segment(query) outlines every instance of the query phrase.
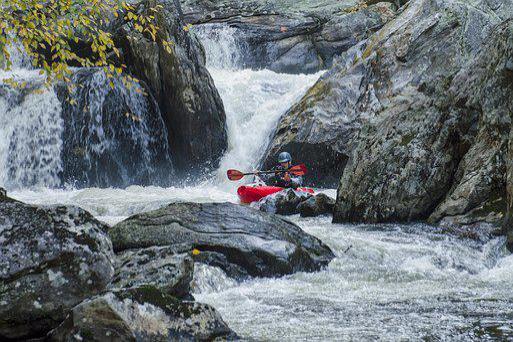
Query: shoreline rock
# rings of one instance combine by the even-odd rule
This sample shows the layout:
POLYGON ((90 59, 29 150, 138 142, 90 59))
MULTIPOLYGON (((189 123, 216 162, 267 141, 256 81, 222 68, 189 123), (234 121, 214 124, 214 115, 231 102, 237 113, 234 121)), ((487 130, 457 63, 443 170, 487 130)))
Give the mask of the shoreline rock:
POLYGON ((237 278, 251 276, 274 277, 301 271, 315 271, 327 265, 334 257, 332 251, 318 239, 305 233, 296 225, 279 217, 250 208, 230 203, 173 203, 160 209, 132 216, 111 228, 109 232, 115 251, 119 252, 128 249, 156 246, 169 246, 175 248, 177 252, 189 252, 196 248, 201 252, 194 260, 220 266, 227 273, 237 278))

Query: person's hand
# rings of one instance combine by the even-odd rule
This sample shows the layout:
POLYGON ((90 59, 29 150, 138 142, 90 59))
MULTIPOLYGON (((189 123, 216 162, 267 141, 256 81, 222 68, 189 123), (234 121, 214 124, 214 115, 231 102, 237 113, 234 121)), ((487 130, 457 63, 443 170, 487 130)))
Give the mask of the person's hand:
POLYGON ((290 173, 285 173, 283 178, 284 178, 285 181, 290 182, 291 178, 289 174, 290 173))

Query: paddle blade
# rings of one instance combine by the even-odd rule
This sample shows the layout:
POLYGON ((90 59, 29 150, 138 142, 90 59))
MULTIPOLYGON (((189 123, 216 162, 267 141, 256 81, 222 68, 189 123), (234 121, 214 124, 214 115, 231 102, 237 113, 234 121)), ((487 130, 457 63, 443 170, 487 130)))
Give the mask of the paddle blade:
POLYGON ((228 170, 227 172, 227 176, 229 180, 234 181, 236 181, 242 179, 244 176, 245 175, 241 172, 237 170, 228 170))
POLYGON ((289 171, 293 174, 297 176, 301 176, 305 175, 308 171, 305 165, 306 164, 300 164, 290 168, 289 171))

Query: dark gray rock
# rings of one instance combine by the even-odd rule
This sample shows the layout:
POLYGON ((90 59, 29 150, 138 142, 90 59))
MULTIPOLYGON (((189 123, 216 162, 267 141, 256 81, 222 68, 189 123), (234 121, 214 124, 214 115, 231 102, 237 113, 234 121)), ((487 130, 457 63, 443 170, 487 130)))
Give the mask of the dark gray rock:
POLYGON ((242 62, 241 66, 260 69, 265 68, 279 72, 296 73, 316 72, 331 66, 334 58, 381 27, 395 14, 396 6, 389 2, 366 1, 363 5, 356 1, 303 1, 292 4, 282 1, 246 1, 242 2, 227 0, 213 2, 198 0, 182 0, 186 21, 195 25, 218 23, 237 29, 237 39, 244 47, 242 62))
POLYGON ((115 289, 119 289, 137 287, 145 285, 150 285, 160 289, 163 293, 180 298, 186 297, 190 295, 190 283, 192 280, 194 268, 194 264, 190 255, 186 254, 177 254, 171 247, 151 247, 149 248, 134 250, 128 250, 120 253, 116 258, 116 271, 110 287, 115 289))
POLYGON ((225 323, 215 309, 205 304, 178 300, 149 285, 134 288, 109 292, 85 301, 73 308, 64 322, 49 334, 49 341, 75 341, 79 340, 90 341, 197 341, 220 339, 235 339, 236 335, 225 323))
POLYGON ((297 208, 302 218, 303 217, 315 217, 321 215, 328 214, 332 214, 335 204, 335 200, 330 197, 326 195, 321 193, 314 196, 306 200, 299 204, 297 208))
POLYGON ((258 202, 251 203, 251 206, 265 212, 282 215, 291 215, 298 214, 299 212, 298 206, 312 196, 312 194, 292 189, 287 189, 263 198, 258 202))
POLYGON ((43 207, 32 206, 10 199, 0 200, 0 339, 20 339, 41 336, 59 324, 65 317, 68 310, 86 298, 95 295, 106 288, 114 272, 112 245, 106 233, 107 227, 95 219, 88 213, 78 208, 61 206, 43 207))
POLYGON ((173 159, 177 172, 182 174, 199 173, 215 167, 227 146, 226 120, 223 104, 212 79, 205 66, 204 51, 196 37, 183 29, 185 25, 180 16, 180 8, 175 6, 179 1, 147 0, 142 3, 141 12, 154 15, 159 29, 156 43, 139 32, 130 24, 124 24, 115 33, 114 38, 122 50, 122 61, 128 66, 128 70, 134 75, 145 82, 157 102, 168 130, 168 138, 173 159), (171 54, 167 52, 160 41, 165 40, 172 42, 171 54), (163 7, 157 12, 147 12, 158 4, 163 7))
POLYGON ((172 246, 178 251, 190 252, 195 248, 201 252, 196 260, 202 261, 202 255, 208 256, 203 261, 214 260, 228 273, 234 269, 232 265, 237 265, 238 270, 244 270, 245 274, 251 276, 278 276, 299 271, 315 271, 328 264, 334 256, 330 249, 316 238, 303 232, 298 226, 277 216, 262 212, 248 207, 227 203, 174 203, 157 210, 133 216, 112 227, 109 232, 115 251, 121 251, 132 248, 144 248, 152 246, 172 246))

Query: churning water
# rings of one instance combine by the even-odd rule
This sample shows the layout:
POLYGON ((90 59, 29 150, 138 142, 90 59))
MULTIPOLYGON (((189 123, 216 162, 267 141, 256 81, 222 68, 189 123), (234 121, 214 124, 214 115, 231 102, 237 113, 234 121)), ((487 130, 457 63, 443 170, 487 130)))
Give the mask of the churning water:
MULTIPOLYGON (((325 270, 313 273, 299 273, 277 279, 255 279, 240 283, 229 278, 219 269, 197 265, 193 284, 196 299, 214 305, 230 326, 245 339, 278 341, 369 340, 422 340, 431 341, 444 340, 513 339, 513 257, 506 252, 503 238, 496 238, 483 243, 448 236, 427 225, 350 225, 332 224, 328 217, 308 219, 293 217, 294 221, 307 232, 318 237, 331 247, 337 256, 325 270)), ((79 205, 111 225, 133 214, 154 209, 173 201, 237 201, 234 191, 235 183, 228 184, 224 179, 225 168, 251 169, 256 163, 279 116, 315 81, 318 75, 284 75, 265 70, 257 71, 241 69, 245 44, 237 40, 237 30, 212 25, 198 32, 206 48, 209 68, 226 106, 230 145, 216 179, 194 187, 172 188, 131 186, 125 189, 107 189, 57 190, 48 188, 15 190, 11 195, 26 202, 42 204, 62 203, 79 205)), ((0 139, 0 157, 5 146, 0 139)), ((329 195, 334 196, 334 190, 328 190, 329 195)))

